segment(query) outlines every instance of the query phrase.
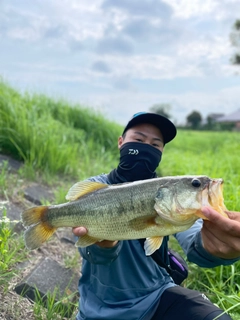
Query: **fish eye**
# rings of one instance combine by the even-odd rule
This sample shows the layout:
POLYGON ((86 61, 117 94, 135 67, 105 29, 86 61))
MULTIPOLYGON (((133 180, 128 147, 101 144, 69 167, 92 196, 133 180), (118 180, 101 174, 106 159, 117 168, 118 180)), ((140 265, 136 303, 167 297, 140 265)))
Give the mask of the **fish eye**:
POLYGON ((191 183, 193 187, 196 187, 197 188, 201 186, 201 181, 199 179, 195 178, 194 178, 191 183))

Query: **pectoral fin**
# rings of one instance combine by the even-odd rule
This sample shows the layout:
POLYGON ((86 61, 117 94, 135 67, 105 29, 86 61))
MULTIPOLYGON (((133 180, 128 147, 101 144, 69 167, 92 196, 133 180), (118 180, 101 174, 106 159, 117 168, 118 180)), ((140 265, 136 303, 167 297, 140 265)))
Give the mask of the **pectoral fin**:
POLYGON ((102 241, 99 239, 97 239, 86 234, 87 235, 85 235, 81 237, 80 236, 78 240, 75 244, 75 246, 80 247, 86 247, 91 245, 99 241, 102 241))
POLYGON ((135 230, 143 230, 149 227, 156 225, 156 220, 155 222, 156 214, 155 216, 149 215, 145 216, 139 217, 132 219, 129 223, 131 228, 135 230))
POLYGON ((144 243, 144 248, 146 256, 148 256, 155 252, 158 248, 159 249, 162 243, 163 239, 163 237, 159 237, 155 236, 157 237, 152 237, 146 238, 146 239, 144 243))

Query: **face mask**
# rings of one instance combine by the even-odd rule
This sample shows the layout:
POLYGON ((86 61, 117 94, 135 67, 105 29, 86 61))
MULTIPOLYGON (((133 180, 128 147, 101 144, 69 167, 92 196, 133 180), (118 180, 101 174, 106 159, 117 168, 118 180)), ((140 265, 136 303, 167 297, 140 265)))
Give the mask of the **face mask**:
POLYGON ((122 145, 120 152, 120 161, 119 165, 117 169, 117 173, 125 178, 129 182, 133 181, 140 180, 148 179, 156 177, 155 171, 159 164, 161 160, 162 152, 152 146, 148 144, 136 142, 129 142, 122 145))

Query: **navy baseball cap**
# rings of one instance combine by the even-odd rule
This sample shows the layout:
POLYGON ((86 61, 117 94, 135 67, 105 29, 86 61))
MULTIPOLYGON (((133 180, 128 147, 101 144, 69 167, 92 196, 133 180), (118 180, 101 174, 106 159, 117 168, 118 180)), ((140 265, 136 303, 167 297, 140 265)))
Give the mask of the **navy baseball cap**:
POLYGON ((172 140, 173 140, 177 133, 177 131, 175 125, 167 118, 159 114, 153 113, 144 112, 140 112, 135 114, 134 114, 132 118, 128 123, 124 129, 122 135, 129 129, 139 124, 146 123, 152 124, 153 125, 157 127, 161 132, 163 136, 164 140, 164 145, 172 140))

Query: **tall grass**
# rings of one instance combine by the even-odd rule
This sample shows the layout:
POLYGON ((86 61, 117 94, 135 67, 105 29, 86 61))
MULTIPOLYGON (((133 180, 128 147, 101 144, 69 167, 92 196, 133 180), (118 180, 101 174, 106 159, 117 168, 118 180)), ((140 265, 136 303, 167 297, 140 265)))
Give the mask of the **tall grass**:
POLYGON ((81 106, 71 106, 66 102, 60 101, 56 101, 42 95, 30 95, 27 93, 21 95, 13 89, 3 82, 0 82, 0 152, 6 153, 11 155, 17 159, 24 160, 25 164, 31 166, 34 172, 39 169, 52 174, 63 173, 84 178, 87 164, 91 168, 99 167, 96 163, 102 163, 106 169, 110 168, 113 157, 117 157, 117 138, 119 134, 121 126, 107 120, 100 114, 92 111, 81 106))

